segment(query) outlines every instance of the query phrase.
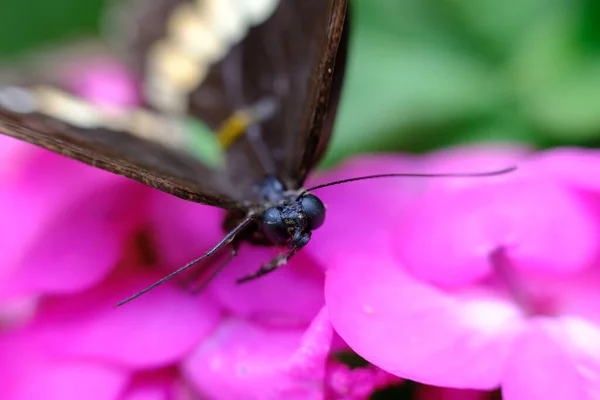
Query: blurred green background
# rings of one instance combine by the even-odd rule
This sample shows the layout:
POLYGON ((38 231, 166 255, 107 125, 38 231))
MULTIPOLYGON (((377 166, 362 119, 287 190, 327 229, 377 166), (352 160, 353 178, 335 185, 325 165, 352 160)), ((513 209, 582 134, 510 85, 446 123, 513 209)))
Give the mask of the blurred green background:
MULTIPOLYGON (((406 0, 354 0, 352 4, 353 18, 349 71, 332 147, 325 163, 330 164, 352 153, 381 150, 420 152, 453 144, 485 140, 520 141, 540 148, 561 145, 596 146, 600 143, 600 3, 596 0, 406 0)), ((28 48, 97 32, 99 16, 106 0, 0 0, 0 52, 2 56, 13 55, 28 48)))

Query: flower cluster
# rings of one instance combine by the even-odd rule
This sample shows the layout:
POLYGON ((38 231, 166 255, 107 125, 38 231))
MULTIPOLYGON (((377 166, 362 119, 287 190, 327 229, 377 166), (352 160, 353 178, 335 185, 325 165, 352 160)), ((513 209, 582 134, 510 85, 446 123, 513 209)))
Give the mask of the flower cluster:
MULTIPOLYGON (((496 388, 508 399, 600 399, 600 151, 562 148, 538 153, 520 147, 496 146, 457 148, 419 157, 384 155, 357 158, 315 178, 311 184, 374 173, 480 171, 518 164, 518 171, 495 177, 427 179, 406 178, 370 180, 321 189, 318 194, 328 206, 327 223, 314 233, 312 241, 284 267, 259 280, 236 286, 235 280, 251 272, 273 255, 273 249, 242 245, 240 253, 201 293, 193 293, 193 279, 189 276, 167 283, 117 310, 112 305, 206 251, 222 237, 223 210, 186 202, 122 178, 7 138, 0 138, 0 344, 0 375, 3 379, 3 398, 10 400, 56 399, 127 400, 154 399, 366 399, 375 392, 410 386, 401 379, 419 382, 413 394, 418 399, 491 399, 496 388), (357 365, 341 361, 346 353, 363 358, 357 365)), ((120 75, 109 69, 112 86, 81 83, 81 91, 92 90, 94 99, 114 96, 127 102, 136 96, 114 84, 120 75)))
POLYGON ((193 294, 186 279, 168 283, 117 310, 112 305, 211 247, 220 237, 223 211, 183 201, 138 184, 3 137, 1 147, 14 157, 13 171, 5 171, 1 185, 2 255, 0 282, 0 375, 5 379, 3 399, 186 399, 200 395, 211 399, 247 398, 251 399, 320 398, 327 392, 335 398, 361 399, 379 387, 399 380, 372 366, 350 370, 332 355, 349 351, 342 341, 336 344, 323 299, 324 274, 319 263, 307 254, 300 255, 286 268, 262 279, 237 287, 234 279, 257 268, 259 262, 269 258, 273 251, 243 246, 239 257, 200 294, 193 294))
POLYGON ((479 170, 517 163, 520 169, 513 173, 486 179, 459 179, 430 181, 418 188, 407 182, 397 186, 402 193, 385 190, 388 209, 394 209, 394 215, 386 217, 379 207, 370 208, 365 217, 379 222, 381 229, 368 228, 380 246, 362 245, 358 238, 342 250, 343 238, 330 236, 327 245, 337 250, 328 268, 325 285, 325 299, 334 328, 354 351, 382 369, 405 378, 439 386, 488 390, 501 387, 505 399, 600 399, 600 152, 594 150, 557 149, 531 155, 521 149, 495 147, 486 149, 468 148, 450 150, 424 157, 416 162, 420 170, 479 170))
MULTIPOLYGON (((241 253, 201 294, 194 293, 192 276, 171 282, 116 310, 114 304, 211 248, 222 236, 223 210, 186 202, 126 179, 93 168, 6 137, 0 137, 0 149, 4 167, 0 176, 0 258, 0 374, 3 378, 3 398, 11 400, 47 399, 76 400, 235 398, 262 399, 363 398, 378 388, 400 380, 371 365, 350 369, 334 356, 351 351, 334 333, 324 306, 322 266, 307 254, 297 256, 288 267, 264 278, 238 287, 234 279, 253 270, 272 256, 273 250, 242 246, 241 253)), ((126 73, 110 64, 95 63, 71 83, 71 88, 101 105, 126 107, 136 102, 136 91, 126 73)))

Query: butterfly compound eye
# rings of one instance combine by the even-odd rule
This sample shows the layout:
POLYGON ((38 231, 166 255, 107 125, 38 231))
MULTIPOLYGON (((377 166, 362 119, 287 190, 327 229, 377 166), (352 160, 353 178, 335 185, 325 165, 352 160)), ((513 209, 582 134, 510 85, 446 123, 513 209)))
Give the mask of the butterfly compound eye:
POLYGON ((285 244, 289 240, 289 236, 286 225, 283 219, 282 211, 280 207, 271 207, 265 210, 260 219, 261 228, 266 237, 273 242, 279 244, 285 244))
POLYGON ((303 210, 307 217, 308 221, 309 229, 314 230, 322 226, 325 220, 326 209, 325 206, 321 200, 315 196, 310 194, 306 194, 299 199, 300 203, 303 210))

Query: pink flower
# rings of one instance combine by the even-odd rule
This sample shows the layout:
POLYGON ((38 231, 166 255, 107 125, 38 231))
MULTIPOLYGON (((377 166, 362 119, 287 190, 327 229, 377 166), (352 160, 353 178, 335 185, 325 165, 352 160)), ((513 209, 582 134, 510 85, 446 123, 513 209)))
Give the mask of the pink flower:
POLYGON ((16 145, 13 140, 2 136, 0 146, 11 149, 8 159, 14 158, 14 164, 7 165, 10 172, 0 182, 0 249, 0 300, 33 295, 75 292, 93 286, 102 280, 118 261, 130 234, 139 221, 143 214, 128 212, 137 198, 149 190, 141 186, 92 168, 81 167, 70 160, 24 144, 16 145), (49 262, 55 266, 51 272, 47 270, 49 262))
MULTIPOLYGON (((350 351, 344 344, 332 349, 333 330, 323 303, 323 274, 320 264, 306 252, 300 252, 286 267, 255 281, 242 285, 235 285, 236 279, 255 270, 261 261, 268 260, 277 250, 242 245, 240 253, 214 280, 204 291, 224 310, 225 315, 218 328, 195 349, 182 365, 183 377, 211 399, 251 398, 262 399, 322 399, 325 393, 335 393, 334 399, 363 399, 376 389, 399 380, 373 367, 355 370, 345 370, 331 357, 338 351, 350 351), (354 380, 362 370, 362 385, 341 384, 340 381, 354 380)), ((223 214, 220 210, 195 205, 160 193, 155 193, 152 216, 156 241, 169 244, 160 248, 166 264, 176 268, 223 237, 220 228, 223 214), (190 243, 182 248, 179 243, 190 243)))
MULTIPOLYGON (((333 358, 338 349, 348 350, 344 344, 332 347, 335 337, 323 299, 323 263, 310 252, 302 252, 284 268, 260 280, 237 286, 234 279, 257 268, 261 262, 269 259, 276 250, 243 245, 240 256, 199 295, 186 289, 187 278, 171 281, 123 307, 114 310, 114 304, 207 250, 222 237, 222 210, 186 202, 128 180, 0 136, 1 159, 10 163, 0 174, 0 364, 0 375, 3 379, 3 400, 59 399, 122 400, 160 399, 179 400, 199 398, 222 399, 320 399, 332 393, 333 398, 362 399, 378 388, 398 379, 372 366, 350 370, 333 358)), ((111 89, 103 92, 104 85, 88 81, 95 71, 89 70, 80 91, 103 104, 127 104, 128 88, 117 88, 114 70, 98 70, 98 79, 110 79, 111 89)))
MULTIPOLYGON (((326 277, 325 298, 334 328, 353 350, 372 363, 395 375, 433 385, 457 388, 490 390, 501 387, 505 399, 600 399, 600 189, 600 151, 578 149, 558 149, 535 154, 519 148, 455 148, 416 160, 411 169, 437 171, 482 171, 518 163, 519 170, 510 174, 489 178, 420 180, 399 180, 385 183, 396 187, 384 194, 368 191, 378 198, 384 195, 386 203, 358 215, 357 230, 362 229, 362 221, 376 219, 379 225, 365 245, 354 231, 350 241, 331 235, 328 245, 335 249, 326 277), (377 251, 372 252, 373 240, 378 240, 377 251)), ((344 198, 358 198, 365 189, 357 184, 345 188, 344 198)), ((338 194, 332 189, 325 200, 333 204, 338 194)), ((399 161, 394 171, 402 170, 405 161, 399 161)), ((333 225, 330 217, 326 230, 333 225)))

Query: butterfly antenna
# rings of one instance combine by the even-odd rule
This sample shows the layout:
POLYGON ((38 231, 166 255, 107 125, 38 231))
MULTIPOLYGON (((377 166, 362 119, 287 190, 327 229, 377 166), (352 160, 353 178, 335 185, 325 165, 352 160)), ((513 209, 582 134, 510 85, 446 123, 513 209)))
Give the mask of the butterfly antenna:
POLYGON ((500 175, 512 172, 516 170, 518 166, 513 166, 503 169, 483 172, 459 173, 402 173, 380 174, 356 177, 334 181, 314 186, 304 190, 298 197, 300 197, 307 193, 317 189, 351 182, 372 179, 398 177, 422 177, 426 178, 453 177, 483 177, 500 175))
POLYGON ((117 303, 115 307, 121 306, 139 297, 184 271, 190 268, 202 260, 211 256, 221 248, 226 245, 232 242, 239 232, 243 230, 254 218, 254 215, 249 215, 239 224, 232 230, 218 243, 215 246, 200 257, 191 261, 182 267, 164 277, 158 281, 145 288, 131 296, 117 303))

